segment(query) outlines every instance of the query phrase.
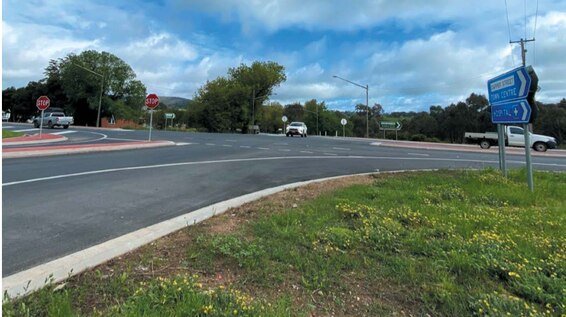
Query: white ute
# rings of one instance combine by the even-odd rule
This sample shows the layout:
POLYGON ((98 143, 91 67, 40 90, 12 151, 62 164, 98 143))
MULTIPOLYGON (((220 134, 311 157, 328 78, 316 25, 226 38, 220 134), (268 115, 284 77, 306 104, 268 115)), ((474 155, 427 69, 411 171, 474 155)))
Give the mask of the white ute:
MULTIPOLYGON (((466 132, 464 136, 467 143, 474 143, 479 144, 481 148, 488 149, 490 146, 498 144, 498 134, 495 132, 478 133, 466 132)), ((505 145, 507 146, 524 147, 525 143, 524 132, 523 128, 515 126, 505 126, 505 145)), ((557 142, 555 138, 543 135, 535 134, 529 132, 530 134, 531 147, 537 151, 544 152, 548 149, 553 149, 557 147, 557 142)))

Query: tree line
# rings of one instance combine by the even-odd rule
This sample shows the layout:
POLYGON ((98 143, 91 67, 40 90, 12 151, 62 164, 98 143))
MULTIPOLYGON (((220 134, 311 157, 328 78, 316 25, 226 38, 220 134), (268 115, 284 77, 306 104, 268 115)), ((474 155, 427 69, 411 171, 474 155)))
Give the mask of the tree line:
MULTIPOLYGON (((491 121, 489 102, 484 95, 472 93, 467 99, 444 107, 440 105, 431 106, 428 112, 403 112, 383 113, 383 105, 375 104, 368 107, 363 104, 355 105, 352 111, 329 110, 325 102, 314 99, 302 103, 298 102, 284 105, 276 102, 268 102, 273 95, 273 90, 286 80, 284 65, 269 61, 264 62, 256 61, 249 65, 243 64, 228 70, 226 75, 206 82, 196 93, 184 109, 172 109, 162 102, 154 116, 154 125, 164 127, 164 113, 171 112, 176 114, 175 124, 198 131, 217 132, 236 132, 247 133, 249 129, 258 126, 262 132, 277 133, 283 131, 284 125, 281 119, 286 116, 290 122, 301 121, 307 123, 309 134, 332 135, 343 135, 354 137, 364 137, 368 131, 370 137, 383 137, 390 138, 395 135, 380 130, 380 121, 399 121, 403 128, 396 135, 399 139, 440 142, 463 143, 464 132, 476 132, 495 131, 496 127, 491 121), (347 119, 347 125, 341 126, 341 119, 347 119)), ((51 107, 59 108, 74 116, 76 125, 96 125, 97 113, 100 106, 101 117, 111 117, 145 123, 148 114, 144 107, 144 100, 148 90, 137 78, 131 67, 119 58, 109 53, 90 50, 49 61, 42 80, 29 82, 25 87, 18 88, 10 87, 2 91, 2 109, 11 112, 11 120, 24 122, 38 113, 35 102, 40 95, 47 95, 51 100, 51 107)), ((552 136, 562 142, 566 136, 566 99, 562 99, 558 104, 538 104, 534 128, 534 132, 552 136)))

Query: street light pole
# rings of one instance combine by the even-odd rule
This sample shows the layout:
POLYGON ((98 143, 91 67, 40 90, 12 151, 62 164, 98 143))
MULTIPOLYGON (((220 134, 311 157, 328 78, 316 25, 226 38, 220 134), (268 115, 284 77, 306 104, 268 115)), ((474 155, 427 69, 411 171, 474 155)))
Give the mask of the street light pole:
POLYGON ((96 127, 100 127, 101 104, 102 95, 103 93, 104 77, 103 75, 93 71, 80 65, 73 63, 71 64, 91 73, 101 77, 101 86, 99 100, 97 116, 96 127))
POLYGON ((364 86, 356 83, 344 78, 335 75, 332 77, 340 79, 354 85, 366 90, 366 138, 369 138, 369 85, 364 86))

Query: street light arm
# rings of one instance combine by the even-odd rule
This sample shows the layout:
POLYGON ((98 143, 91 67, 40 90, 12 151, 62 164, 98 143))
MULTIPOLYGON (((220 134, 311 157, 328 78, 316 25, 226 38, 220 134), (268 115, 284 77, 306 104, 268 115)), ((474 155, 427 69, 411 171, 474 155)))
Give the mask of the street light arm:
POLYGON ((72 63, 72 65, 76 66, 83 69, 87 71, 103 78, 104 77, 103 75, 96 72, 85 67, 78 64, 72 63))
POLYGON ((369 88, 366 86, 364 86, 351 81, 341 77, 335 75, 332 77, 340 79, 347 82, 359 87, 367 90, 369 88))

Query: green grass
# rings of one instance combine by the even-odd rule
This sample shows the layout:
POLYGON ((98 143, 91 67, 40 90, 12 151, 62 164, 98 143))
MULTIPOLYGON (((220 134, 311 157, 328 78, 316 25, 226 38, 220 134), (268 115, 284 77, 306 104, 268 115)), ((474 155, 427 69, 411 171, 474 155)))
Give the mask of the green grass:
POLYGON ((25 133, 11 131, 7 130, 2 130, 2 138, 10 138, 14 137, 23 136, 24 134, 25 133))
MULTIPOLYGON (((52 316, 68 315, 149 316, 306 316, 310 315, 371 316, 409 314, 419 316, 565 316, 566 307, 566 174, 535 172, 535 193, 528 192, 525 171, 512 171, 507 180, 494 170, 478 171, 447 171, 375 176, 371 185, 357 185, 318 197, 297 208, 276 211, 265 203, 258 216, 250 217, 246 224, 226 233, 211 232, 197 227, 187 229, 187 233, 199 236, 180 251, 186 268, 203 276, 174 275, 165 278, 137 281, 128 275, 128 269, 107 279, 93 277, 76 280, 73 290, 53 292, 52 286, 20 301, 4 300, 3 316, 47 315, 52 316), (209 282, 219 271, 233 276, 227 289, 209 282), (97 310, 85 309, 91 301, 97 310), (113 299, 104 301, 101 296, 113 299)), ((132 262, 127 268, 139 264, 132 262)))

